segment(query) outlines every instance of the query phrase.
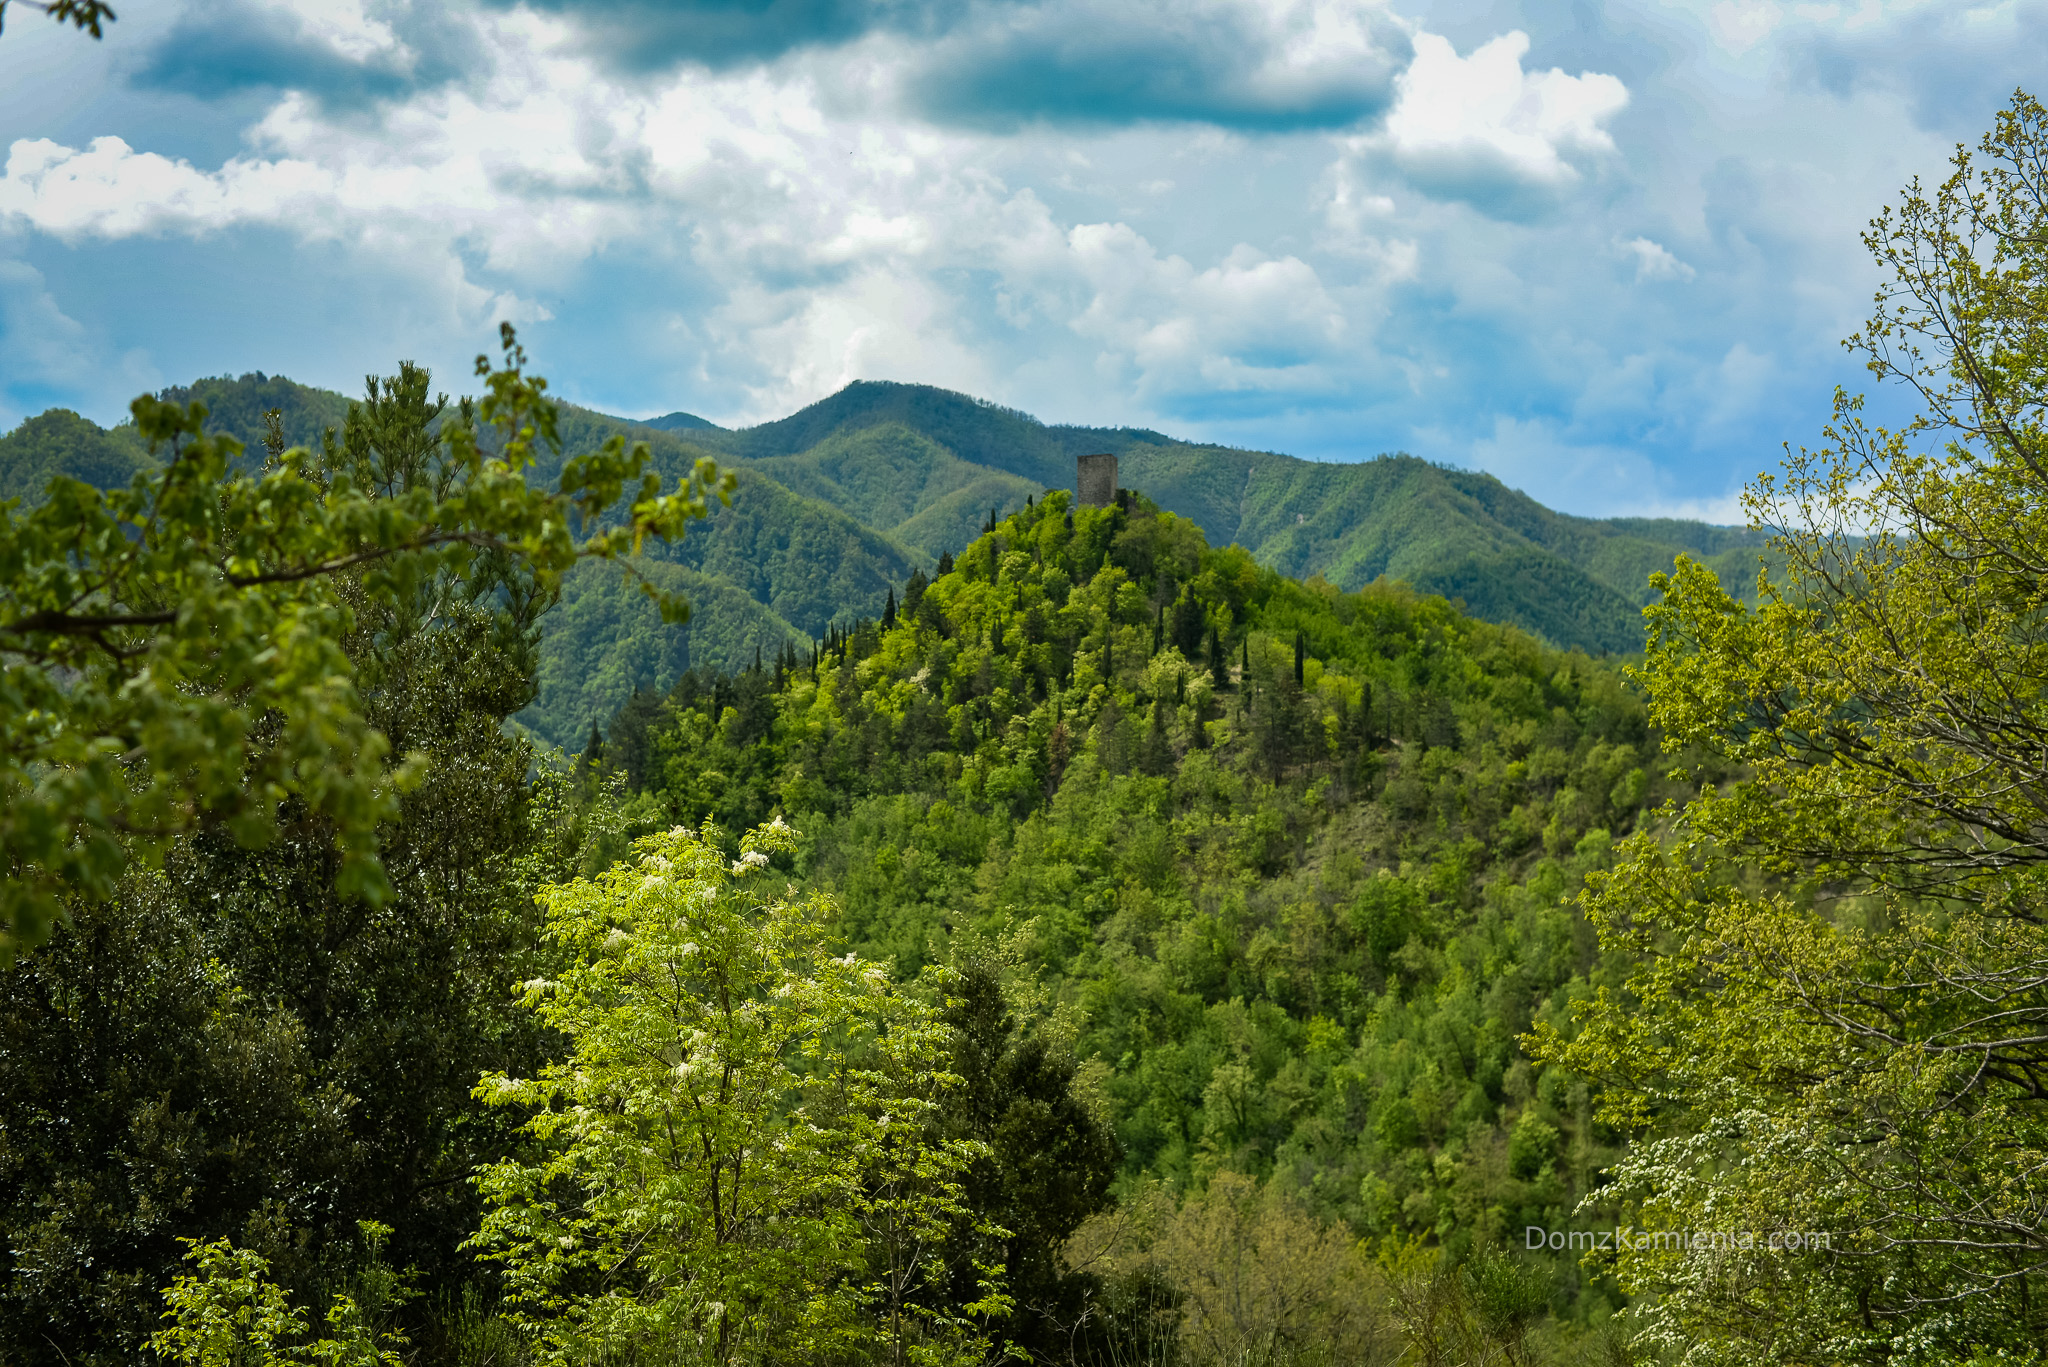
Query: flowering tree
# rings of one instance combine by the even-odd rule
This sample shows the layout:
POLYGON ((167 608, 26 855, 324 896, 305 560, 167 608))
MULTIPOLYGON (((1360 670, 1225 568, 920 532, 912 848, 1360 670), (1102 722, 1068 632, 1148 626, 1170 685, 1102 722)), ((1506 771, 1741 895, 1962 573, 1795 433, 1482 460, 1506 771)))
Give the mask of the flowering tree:
POLYGON ((1630 955, 1635 971, 1580 1003, 1574 1035, 1540 1030, 1533 1048, 1600 1081, 1605 1119, 1639 1134, 1612 1187, 1651 1228, 1739 1233, 1735 1249, 1657 1242, 1621 1253, 1623 1284, 1645 1293, 1646 1337, 1691 1362, 1937 1362, 2035 1355, 2048 1327, 2048 775, 2048 149, 2048 108, 2020 92, 1973 154, 1959 148, 1941 185, 1913 185, 1864 237, 1888 277, 1869 324, 1848 342, 1879 378, 1905 387, 1919 411, 1897 430, 1866 420, 1860 398, 1839 394, 1826 448, 1794 454, 1782 478, 1762 478, 1747 497, 1755 524, 1776 528, 1781 565, 1752 610, 1732 600, 1704 568, 1682 562, 1653 609, 1643 679, 1668 742, 1712 756, 1733 781, 1704 788, 1669 831, 1632 837, 1611 877, 1593 878, 1584 904, 1607 946, 1630 955), (1802 1230, 1828 1235, 1793 1257, 1781 1251, 1802 1230))
POLYGON ((472 1245, 504 1265, 511 1299, 539 1346, 558 1358, 726 1363, 783 1355, 806 1361, 850 1355, 933 1362, 986 1351, 971 1322, 944 1318, 916 1291, 924 1276, 938 1276, 938 1246, 960 1206, 957 1177, 979 1146, 936 1138, 930 1123, 941 1094, 958 1081, 943 1069, 951 1038, 932 1004, 898 988, 881 966, 826 952, 823 901, 777 892, 769 856, 793 848, 792 832, 778 820, 745 836, 740 859, 728 861, 712 832, 673 831, 637 842, 634 857, 599 877, 543 889, 549 935, 570 960, 558 979, 526 983, 524 1002, 573 1044, 572 1054, 531 1079, 485 1076, 476 1094, 492 1104, 529 1106, 538 1158, 494 1164, 478 1178, 490 1209, 472 1245))

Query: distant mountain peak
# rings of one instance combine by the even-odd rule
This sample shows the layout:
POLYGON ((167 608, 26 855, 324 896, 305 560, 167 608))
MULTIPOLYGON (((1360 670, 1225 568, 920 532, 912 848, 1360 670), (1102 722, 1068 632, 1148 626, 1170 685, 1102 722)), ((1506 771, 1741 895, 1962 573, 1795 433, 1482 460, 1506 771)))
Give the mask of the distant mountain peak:
POLYGON ((704 418, 679 410, 657 417, 634 421, 638 425, 671 432, 708 430, 717 431, 726 430, 704 418))

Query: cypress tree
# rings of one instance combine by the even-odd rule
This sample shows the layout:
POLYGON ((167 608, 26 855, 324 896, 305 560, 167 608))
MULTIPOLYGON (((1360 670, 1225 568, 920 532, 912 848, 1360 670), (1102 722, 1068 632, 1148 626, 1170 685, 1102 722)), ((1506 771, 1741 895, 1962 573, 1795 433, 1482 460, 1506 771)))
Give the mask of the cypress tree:
POLYGON ((1215 687, 1220 691, 1228 686, 1228 668, 1220 638, 1220 630, 1212 624, 1209 630, 1207 655, 1215 687))
POLYGON ((1156 609, 1155 616, 1155 628, 1153 638, 1151 654, 1155 657, 1162 648, 1164 641, 1164 605, 1160 604, 1156 609))
POLYGON ((1161 775, 1171 771, 1173 757, 1165 720, 1165 705, 1163 700, 1154 700, 1150 726, 1142 748, 1140 759, 1141 768, 1148 774, 1161 775))
POLYGON ((897 623, 897 605, 892 585, 889 589, 881 624, 884 630, 893 629, 897 623))
POLYGON ((1305 686, 1305 638, 1301 632, 1297 631, 1294 652, 1294 665, 1295 681, 1298 687, 1305 686))
POLYGON ((1249 686, 1250 678, 1249 639, 1248 634, 1243 640, 1243 652, 1240 677, 1245 684, 1249 686))

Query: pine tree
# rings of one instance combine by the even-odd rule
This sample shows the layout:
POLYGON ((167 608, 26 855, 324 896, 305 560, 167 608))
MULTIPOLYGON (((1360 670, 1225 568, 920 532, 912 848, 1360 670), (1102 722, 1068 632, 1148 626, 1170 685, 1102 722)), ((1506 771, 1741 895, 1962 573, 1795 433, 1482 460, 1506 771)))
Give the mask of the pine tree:
POLYGON ((953 572, 954 568, 954 561, 950 551, 943 551, 940 557, 937 568, 937 576, 942 577, 953 572))
POLYGON ((884 630, 893 629, 897 624, 897 605, 892 585, 889 589, 881 624, 884 630))

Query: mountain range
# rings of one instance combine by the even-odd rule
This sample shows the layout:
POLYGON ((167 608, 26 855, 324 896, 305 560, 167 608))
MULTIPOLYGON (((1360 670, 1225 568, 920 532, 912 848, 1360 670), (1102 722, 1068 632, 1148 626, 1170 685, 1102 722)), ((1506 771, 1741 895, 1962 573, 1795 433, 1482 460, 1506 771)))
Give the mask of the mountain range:
MULTIPOLYGON (((739 476, 733 502, 678 544, 653 548, 641 572, 688 595, 695 609, 688 627, 663 626, 651 603, 607 565, 584 565, 567 579, 561 605, 544 619, 539 700, 520 717, 541 740, 575 750, 592 721, 608 718, 637 687, 664 687, 690 665, 733 669, 789 640, 811 640, 829 622, 879 614, 890 588, 972 539, 991 511, 1004 514, 1047 488, 1072 487, 1077 455, 1106 451, 1119 457, 1119 482, 1200 526, 1212 545, 1238 543, 1277 572, 1350 590, 1384 577, 1462 602, 1472 617, 1516 625, 1559 646, 1605 655, 1639 651, 1649 576, 1682 552, 1708 563, 1735 593, 1751 592, 1764 537, 1752 530, 1670 519, 1587 519, 1554 512, 1490 476, 1395 454, 1345 464, 1183 441, 1150 429, 1059 426, 968 396, 924 385, 860 381, 784 419, 733 431, 681 411, 642 422, 564 405, 561 432, 567 452, 586 450, 616 432, 648 443, 657 467, 672 477, 708 455, 739 476)), ((103 486, 125 482, 153 459, 129 424, 105 429, 72 412, 54 408, 0 437, 0 498, 34 498, 59 473, 103 486)), ((281 410, 288 442, 310 444, 344 419, 350 401, 340 394, 256 373, 165 390, 166 397, 206 402, 210 425, 259 450, 265 410, 281 410)))

